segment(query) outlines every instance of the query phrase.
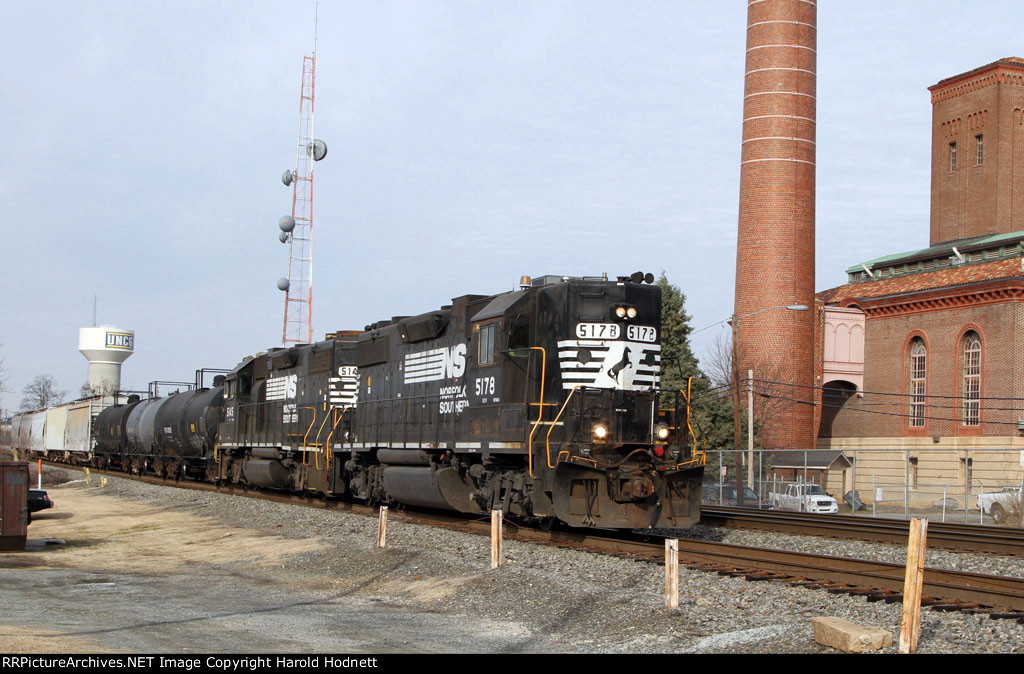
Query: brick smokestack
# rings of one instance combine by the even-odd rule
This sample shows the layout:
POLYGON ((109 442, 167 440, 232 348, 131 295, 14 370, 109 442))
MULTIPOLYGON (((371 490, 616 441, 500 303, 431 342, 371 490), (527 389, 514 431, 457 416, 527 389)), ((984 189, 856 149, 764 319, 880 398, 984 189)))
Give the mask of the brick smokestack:
POLYGON ((797 386, 769 385, 756 381, 754 391, 772 393, 772 398, 755 397, 764 421, 760 436, 761 445, 770 448, 814 448, 814 406, 784 401, 783 397, 813 402, 814 368, 815 189, 816 87, 816 0, 748 0, 748 18, 735 307, 738 324, 739 375, 742 382, 752 368, 755 380, 771 380, 797 386), (798 304, 809 306, 809 311, 792 311, 777 307, 798 304))

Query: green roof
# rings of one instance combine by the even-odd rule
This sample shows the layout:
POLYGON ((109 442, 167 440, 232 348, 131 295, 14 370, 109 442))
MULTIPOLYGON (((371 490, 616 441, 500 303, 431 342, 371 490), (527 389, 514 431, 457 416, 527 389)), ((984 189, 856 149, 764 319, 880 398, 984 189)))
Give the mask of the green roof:
POLYGON ((863 266, 873 269, 885 267, 893 264, 922 259, 930 259, 944 256, 952 252, 952 248, 956 247, 962 252, 993 247, 994 246, 1024 240, 1024 230, 1005 234, 989 234, 944 242, 928 248, 885 256, 857 264, 847 269, 846 273, 851 274, 861 271, 863 266))

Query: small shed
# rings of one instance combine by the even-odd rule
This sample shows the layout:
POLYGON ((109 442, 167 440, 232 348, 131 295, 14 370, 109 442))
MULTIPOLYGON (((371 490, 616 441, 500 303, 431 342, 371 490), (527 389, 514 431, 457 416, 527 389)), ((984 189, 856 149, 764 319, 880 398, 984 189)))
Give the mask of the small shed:
POLYGON ((778 450, 767 453, 766 459, 769 463, 771 479, 787 482, 812 482, 820 485, 827 491, 831 490, 845 493, 848 483, 848 476, 853 466, 852 462, 842 451, 832 450, 778 450))

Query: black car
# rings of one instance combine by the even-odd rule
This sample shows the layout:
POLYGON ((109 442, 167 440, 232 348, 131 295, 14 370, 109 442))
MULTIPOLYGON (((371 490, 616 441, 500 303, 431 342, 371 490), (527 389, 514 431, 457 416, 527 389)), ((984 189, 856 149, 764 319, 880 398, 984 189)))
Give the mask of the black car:
MULTIPOLYGON (((702 503, 708 505, 720 505, 733 507, 738 506, 736 496, 737 491, 735 485, 723 484, 704 484, 702 488, 702 503)), ((743 490, 744 498, 744 507, 764 510, 771 509, 771 503, 759 499, 754 491, 750 487, 744 486, 743 490)))
POLYGON ((48 496, 46 490, 38 489, 29 489, 27 500, 28 512, 28 523, 31 523, 31 513, 54 507, 54 503, 48 496))

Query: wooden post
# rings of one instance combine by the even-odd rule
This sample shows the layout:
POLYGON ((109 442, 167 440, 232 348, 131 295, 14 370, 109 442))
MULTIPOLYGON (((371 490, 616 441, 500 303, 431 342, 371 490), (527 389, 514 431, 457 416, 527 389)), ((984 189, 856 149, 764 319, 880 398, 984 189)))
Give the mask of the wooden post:
POLYGON ((385 548, 387 523, 387 514, 388 510, 387 506, 381 506, 380 508, 378 529, 377 542, 376 546, 378 549, 385 548))
POLYGON ((678 580, 679 579, 678 560, 678 539, 666 539, 665 543, 666 559, 666 609, 677 609, 679 605, 678 580))
POLYGON ((903 596, 903 607, 900 631, 899 648, 900 653, 910 654, 916 652, 919 633, 919 625, 925 556, 927 529, 927 519, 914 518, 910 521, 905 586, 903 596))
POLYGON ((502 543, 503 530, 502 529, 502 510, 491 510, 491 568, 495 569, 503 564, 502 543))

